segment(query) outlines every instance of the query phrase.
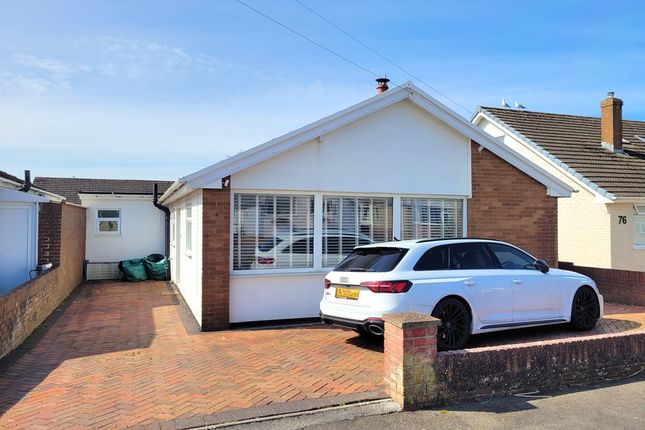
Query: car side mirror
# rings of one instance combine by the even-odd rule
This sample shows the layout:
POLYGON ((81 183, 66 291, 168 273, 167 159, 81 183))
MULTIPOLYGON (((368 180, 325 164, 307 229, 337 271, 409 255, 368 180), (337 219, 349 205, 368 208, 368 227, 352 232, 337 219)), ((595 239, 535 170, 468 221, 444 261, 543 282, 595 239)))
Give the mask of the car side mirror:
POLYGON ((550 269, 546 261, 538 259, 539 260, 536 260, 534 264, 535 268, 543 273, 547 273, 549 270, 550 269))

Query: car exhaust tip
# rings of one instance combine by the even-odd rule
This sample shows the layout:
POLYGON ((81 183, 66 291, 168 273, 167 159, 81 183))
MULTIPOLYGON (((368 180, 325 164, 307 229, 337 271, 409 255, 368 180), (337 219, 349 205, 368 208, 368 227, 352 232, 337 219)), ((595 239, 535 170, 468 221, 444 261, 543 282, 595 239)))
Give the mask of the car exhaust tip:
POLYGON ((371 324, 367 326, 368 331, 372 334, 378 336, 382 336, 384 332, 383 328, 380 326, 375 324, 371 324))

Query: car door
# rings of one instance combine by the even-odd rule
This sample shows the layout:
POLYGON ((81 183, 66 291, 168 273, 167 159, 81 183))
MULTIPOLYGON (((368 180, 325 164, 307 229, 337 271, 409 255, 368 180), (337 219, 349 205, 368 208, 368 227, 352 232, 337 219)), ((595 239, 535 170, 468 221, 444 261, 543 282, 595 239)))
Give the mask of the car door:
POLYGON ((513 296, 512 285, 507 278, 500 276, 500 270, 482 242, 466 242, 450 245, 450 263, 451 273, 461 282, 470 302, 474 304, 474 309, 478 316, 481 323, 488 325, 510 323, 513 319, 513 296))
POLYGON ((557 276, 552 276, 549 272, 543 273, 535 268, 535 259, 517 248, 504 244, 491 242, 486 245, 498 261, 500 266, 512 283, 514 301, 513 320, 517 322, 526 322, 557 319, 561 317, 560 284, 557 276))

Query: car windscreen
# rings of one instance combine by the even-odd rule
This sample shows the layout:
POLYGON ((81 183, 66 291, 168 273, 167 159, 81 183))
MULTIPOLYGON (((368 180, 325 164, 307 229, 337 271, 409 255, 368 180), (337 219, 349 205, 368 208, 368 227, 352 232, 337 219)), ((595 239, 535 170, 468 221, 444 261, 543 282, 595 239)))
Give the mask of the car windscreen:
POLYGON ((356 249, 335 267, 334 271, 354 271, 377 272, 388 272, 394 269, 398 263, 406 253, 407 249, 383 247, 381 248, 366 248, 356 249))

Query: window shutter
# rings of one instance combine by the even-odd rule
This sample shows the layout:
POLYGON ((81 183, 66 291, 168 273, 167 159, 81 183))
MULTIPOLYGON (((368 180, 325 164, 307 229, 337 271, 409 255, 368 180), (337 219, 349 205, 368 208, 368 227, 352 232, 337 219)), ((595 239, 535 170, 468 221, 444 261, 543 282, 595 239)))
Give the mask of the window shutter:
POLYGON ((402 239, 407 240, 415 239, 438 238, 448 238, 459 237, 462 235, 463 221, 463 201, 459 199, 434 199, 412 198, 405 198, 401 200, 401 217, 402 239))

